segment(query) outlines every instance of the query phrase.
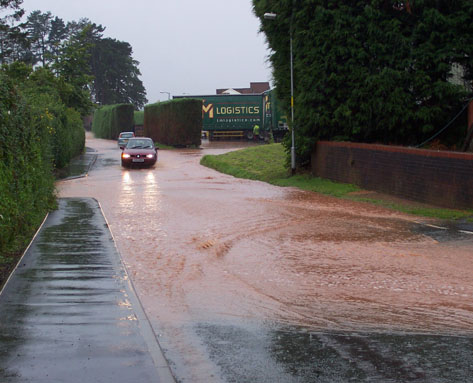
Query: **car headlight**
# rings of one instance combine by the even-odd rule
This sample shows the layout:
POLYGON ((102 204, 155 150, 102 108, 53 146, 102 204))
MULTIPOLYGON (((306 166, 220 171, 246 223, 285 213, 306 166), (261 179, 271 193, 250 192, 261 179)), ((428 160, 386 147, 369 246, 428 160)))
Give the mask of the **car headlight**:
POLYGON ((152 154, 147 154, 146 157, 149 158, 154 158, 154 155, 152 154))
POLYGON ((130 158, 130 154, 124 153, 122 153, 122 158, 130 158))

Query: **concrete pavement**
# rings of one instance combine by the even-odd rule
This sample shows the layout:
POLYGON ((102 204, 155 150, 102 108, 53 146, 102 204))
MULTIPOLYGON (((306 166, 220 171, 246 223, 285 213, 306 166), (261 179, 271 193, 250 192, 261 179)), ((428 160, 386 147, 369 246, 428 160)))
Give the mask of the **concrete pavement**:
MULTIPOLYGON (((59 200, 58 209, 50 214, 39 231, 0 295, 0 381, 4 383, 23 382, 131 382, 175 382, 152 329, 131 284, 98 202, 89 198, 68 198, 59 200)), ((79 159, 86 170, 95 159, 95 155, 86 155, 79 159)))

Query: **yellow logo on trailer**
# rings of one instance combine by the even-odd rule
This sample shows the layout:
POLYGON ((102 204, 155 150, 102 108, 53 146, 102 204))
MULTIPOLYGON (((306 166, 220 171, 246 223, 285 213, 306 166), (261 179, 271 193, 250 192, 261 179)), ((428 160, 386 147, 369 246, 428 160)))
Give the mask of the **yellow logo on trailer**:
POLYGON ((265 111, 267 112, 271 112, 271 102, 268 95, 265 95, 264 103, 265 107, 265 111))
POLYGON ((206 107, 203 103, 203 116, 207 113, 209 114, 209 118, 214 118, 214 113, 213 104, 208 104, 206 107))

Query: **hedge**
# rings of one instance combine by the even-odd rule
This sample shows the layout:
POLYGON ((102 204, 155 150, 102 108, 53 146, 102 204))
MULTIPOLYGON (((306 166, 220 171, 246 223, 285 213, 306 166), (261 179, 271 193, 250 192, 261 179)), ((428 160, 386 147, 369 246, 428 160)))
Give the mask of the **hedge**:
POLYGON ((202 119, 202 101, 197 99, 178 99, 170 101, 147 105, 144 110, 144 132, 145 136, 151 137, 153 140, 162 144, 174 146, 199 146, 201 143, 202 119))
MULTIPOLYGON (((46 124, 42 126, 35 125, 35 118, 25 98, 11 80, 7 76, 0 72, 0 140, 2 144, 0 148, 0 263, 5 260, 4 256, 13 248, 18 246, 18 242, 22 236, 32 232, 52 205, 54 185, 51 160, 48 156, 50 144, 48 139, 50 135, 46 124)), ((43 121, 48 117, 44 114, 43 121)))
MULTIPOLYGON (((43 68, 39 68, 33 71, 23 83, 18 86, 28 106, 32 127, 36 133, 43 132, 47 132, 46 136, 42 137, 42 145, 52 159, 52 163, 55 168, 62 168, 67 165, 72 158, 78 155, 83 151, 85 142, 85 133, 82 120, 78 110, 68 106, 62 94, 64 84, 50 70, 43 68)), ((19 82, 18 79, 14 79, 15 84, 19 82)))
POLYGON ((92 131, 97 138, 112 139, 117 139, 120 132, 127 131, 133 131, 134 127, 134 107, 130 104, 116 104, 114 105, 107 105, 101 107, 95 111, 92 126, 92 131))
POLYGON ((144 125, 144 111, 135 111, 134 114, 134 125, 136 126, 140 126, 144 125))
POLYGON ((22 84, 17 78, 8 76, 8 68, 4 66, 0 72, 0 154, 0 284, 4 277, 5 267, 12 255, 19 250, 34 232, 47 212, 55 206, 54 179, 54 169, 65 166, 71 158, 84 151, 85 133, 79 113, 75 110, 67 107, 61 100, 57 89, 58 83, 54 76, 44 69, 39 69, 34 72, 22 84))

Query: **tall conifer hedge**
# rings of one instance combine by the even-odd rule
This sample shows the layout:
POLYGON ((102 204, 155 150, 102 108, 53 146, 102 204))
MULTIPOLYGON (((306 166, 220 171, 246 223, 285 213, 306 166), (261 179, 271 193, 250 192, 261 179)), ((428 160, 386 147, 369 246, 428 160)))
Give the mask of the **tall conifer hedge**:
POLYGON ((101 107, 95 111, 92 126, 92 130, 96 137, 107 139, 117 139, 120 132, 127 131, 133 131, 134 127, 134 107, 130 104, 117 104, 115 105, 107 105, 101 107))
POLYGON ((174 146, 199 146, 201 143, 202 121, 202 101, 195 99, 178 99, 174 100, 147 105, 144 110, 144 135, 150 137, 155 141, 164 144, 174 146))
MULTIPOLYGON (((350 0, 329 1, 322 0, 253 0, 255 14, 261 19, 261 29, 266 35, 272 53, 270 58, 278 96, 283 100, 288 111, 290 103, 290 36, 293 32, 296 149, 299 164, 307 163, 314 143, 321 139, 408 145, 416 145, 439 130, 453 118, 472 95, 471 91, 453 80, 452 67, 460 68, 458 79, 471 85, 473 74, 473 2, 469 0, 425 0, 405 1, 383 0, 354 1, 350 0), (278 14, 274 21, 263 17, 268 11, 278 14)), ((466 122, 464 118, 451 126, 441 138, 450 145, 460 141, 466 136, 466 122)))
POLYGON ((135 111, 134 114, 134 125, 144 125, 144 111, 135 111))

